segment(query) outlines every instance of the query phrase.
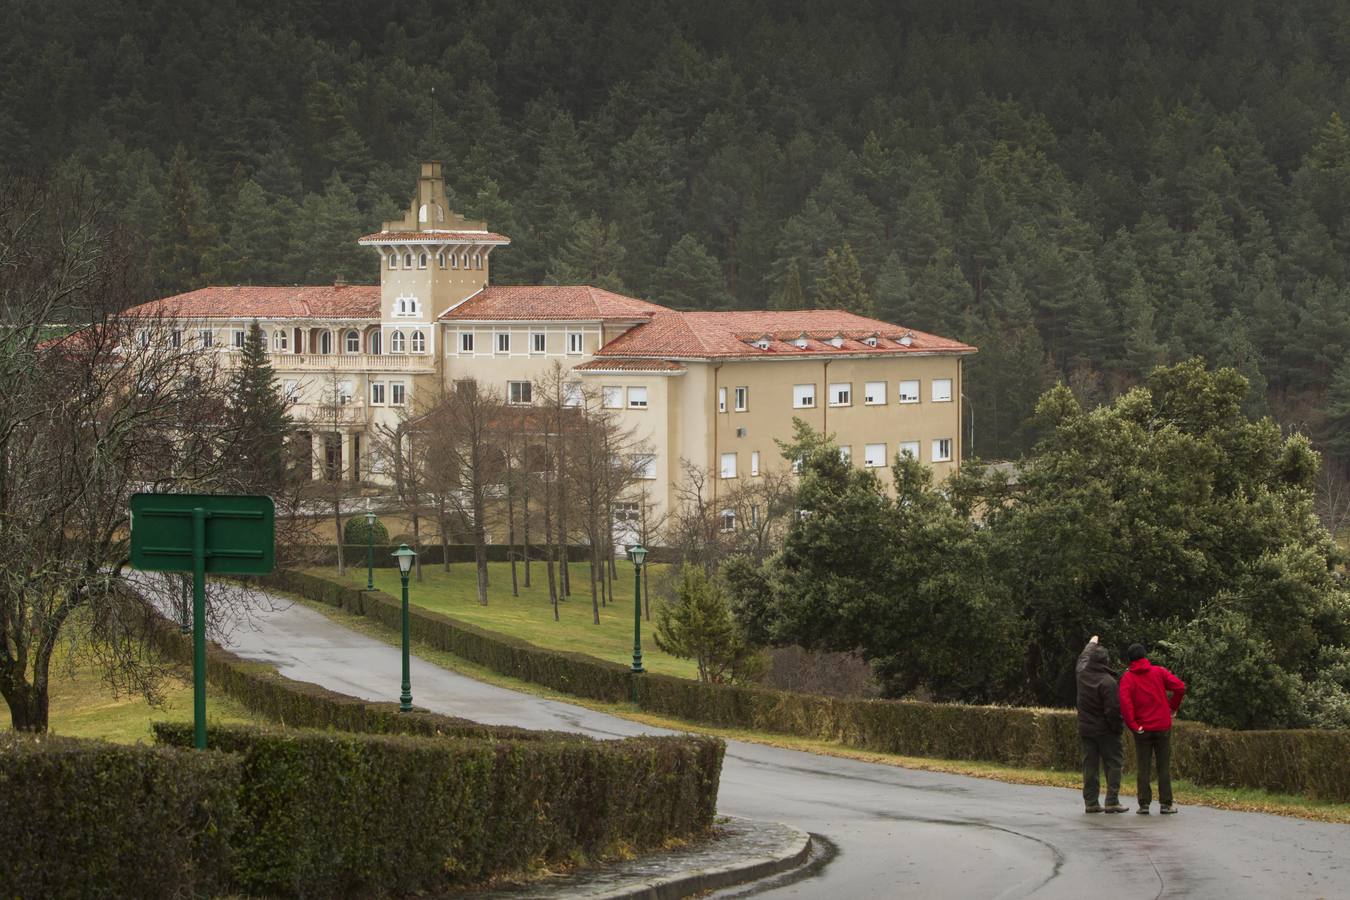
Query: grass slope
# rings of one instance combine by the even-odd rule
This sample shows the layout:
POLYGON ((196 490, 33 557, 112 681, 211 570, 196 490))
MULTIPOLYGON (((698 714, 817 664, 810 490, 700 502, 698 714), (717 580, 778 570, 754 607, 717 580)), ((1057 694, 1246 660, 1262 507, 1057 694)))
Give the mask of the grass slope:
MULTIPOLYGON (((573 598, 559 604, 559 621, 555 622, 548 594, 546 570, 542 564, 534 564, 530 588, 523 586, 523 566, 519 567, 521 581, 519 598, 511 595, 510 563, 489 563, 489 604, 485 607, 478 603, 473 564, 455 563, 448 574, 439 566, 424 566, 421 584, 410 578, 410 603, 486 629, 507 634, 548 649, 577 652, 624 664, 631 663, 633 642, 633 569, 631 563, 620 561, 615 586, 615 603, 600 609, 600 625, 594 625, 586 565, 572 565, 573 598)), ((652 623, 642 621, 644 667, 650 671, 680 677, 697 678, 697 665, 691 660, 678 659, 660 651, 652 638, 652 623)), ((375 588, 396 597, 401 596, 400 580, 396 568, 375 569, 375 588)), ((366 582, 366 569, 351 567, 345 579, 337 577, 332 569, 312 569, 312 573, 364 589, 366 582)), ((649 576, 654 583, 659 567, 654 567, 649 576)))

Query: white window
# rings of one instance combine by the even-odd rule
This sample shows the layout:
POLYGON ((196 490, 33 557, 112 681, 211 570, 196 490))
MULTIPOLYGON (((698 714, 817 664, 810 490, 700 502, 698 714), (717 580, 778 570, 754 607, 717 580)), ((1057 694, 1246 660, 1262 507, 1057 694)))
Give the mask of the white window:
POLYGON ((246 337, 246 332, 242 329, 234 329, 232 332, 232 347, 237 350, 244 348, 246 337))
POLYGON ((438 252, 437 257, 438 268, 445 269, 446 265, 445 259, 445 255, 444 251, 440 251, 442 252, 438 252))
POLYGON ((398 268, 398 257, 396 253, 390 253, 388 259, 388 268, 393 270, 398 268))
POLYGON ((752 505, 750 509, 750 523, 752 528, 759 526, 759 505, 752 505))
POLYGON ((580 332, 569 332, 567 335, 567 352, 570 354, 582 354, 584 345, 583 334, 580 332))
MULTIPOLYGON (((138 341, 140 346, 144 348, 149 346, 150 342, 150 336, 148 330, 138 330, 138 341)), ((242 346, 241 342, 240 346, 242 346)))
POLYGON ((416 317, 420 315, 420 301, 414 297, 401 297, 396 300, 394 313, 396 317, 416 317))
POLYGON ((831 383, 829 389, 829 402, 830 406, 847 406, 851 405, 851 383, 831 383))
POLYGON ((351 403, 353 398, 353 386, 351 381, 348 380, 338 381, 336 390, 338 405, 346 405, 351 403))
POLYGON ((952 399, 952 379, 934 379, 931 383, 931 398, 933 402, 950 402, 952 399))
POLYGON ((578 382, 569 382, 564 385, 562 399, 563 406, 568 407, 578 407, 582 405, 583 399, 583 392, 582 385, 578 382))
POLYGON ((321 354, 331 354, 333 349, 333 332, 325 331, 320 333, 319 340, 321 354))
POLYGON ((428 255, 426 252, 422 252, 419 256, 418 267, 419 269, 423 269, 427 268, 428 260, 428 255))
POLYGON ((636 386, 627 388, 627 394, 628 406, 631 408, 640 408, 645 409, 648 405, 648 389, 645 387, 639 387, 636 386))
POLYGON ((385 384, 382 382, 372 382, 370 385, 370 391, 371 403, 374 405, 383 405, 385 402, 385 384))
POLYGON ((724 413, 727 411, 727 388, 723 387, 718 387, 718 413, 724 413))
POLYGON ((735 478, 737 473, 737 454, 733 452, 731 453, 722 453, 720 459, 720 468, 719 473, 721 478, 735 478))
POLYGON ((736 513, 734 509, 722 509, 719 515, 719 531, 723 533, 733 533, 736 529, 736 513))
POLYGON ((751 476, 756 476, 760 475, 760 451, 752 451, 750 459, 750 472, 751 476))
POLYGON ((360 338, 357 331, 351 330, 346 333, 345 340, 345 349, 347 353, 359 353, 360 349, 360 338))
POLYGON ((804 464, 803 458, 799 456, 793 459, 791 465, 792 474, 800 474, 804 464))
POLYGON ((948 438, 942 438, 940 439, 934 439, 932 443, 932 462, 941 462, 950 461, 952 457, 952 439, 948 438))
POLYGON ((406 402, 406 384, 399 382, 390 382, 390 404, 396 406, 403 406, 406 402))
POLYGON ((530 334, 531 348, 531 353, 544 353, 546 349, 546 334, 541 332, 535 332, 530 334))
POLYGON ((466 269, 466 270, 470 268, 469 261, 469 256, 467 250, 462 256, 462 268, 466 269))
POLYGON ((460 335, 460 352, 465 353, 472 353, 474 350, 474 334, 471 332, 462 332, 460 335))
POLYGON ((883 381, 870 381, 865 383, 864 398, 865 405, 877 405, 886 403, 886 391, 887 383, 883 381))
POLYGON ((426 336, 421 330, 411 332, 411 348, 414 353, 426 353, 426 336))
POLYGON ((900 403, 918 403, 920 399, 920 382, 916 380, 899 381, 898 399, 900 403))
POLYGON ((886 466, 886 444, 882 443, 865 444, 864 453, 863 466, 866 468, 877 468, 886 466))
POLYGON ((622 408, 624 395, 622 387, 614 386, 604 386, 602 389, 602 407, 608 409, 617 409, 622 408))
POLYGON ((511 348, 511 335, 507 332, 501 332, 496 335, 496 351, 499 353, 509 353, 511 348))
POLYGON ((734 407, 735 411, 739 412, 748 410, 748 386, 739 386, 735 388, 734 399, 734 407))
POLYGON ((474 256, 474 269, 482 269, 482 259, 481 254, 476 253, 474 256))
POLYGON ((815 384, 799 384, 793 386, 793 404, 794 408, 815 408, 815 384))
POLYGON ((851 446, 847 445, 839 446, 839 453, 840 459, 846 463, 850 463, 852 456, 851 446))
POLYGON ((413 268, 413 257, 410 252, 405 254, 403 264, 404 268, 409 269, 413 268))
POLYGON ((208 348, 212 347, 214 343, 214 333, 208 329, 198 330, 198 342, 201 347, 208 348))
POLYGON ((453 252, 449 254, 450 267, 453 269, 459 269, 458 260, 458 256, 453 252))
POLYGON ((275 351, 283 351, 287 349, 288 345, 288 337, 285 329, 274 331, 272 344, 275 351))
POLYGON ((920 458, 920 442, 916 441, 904 441, 899 443, 898 448, 899 455, 907 455, 918 461, 920 458))
POLYGON ((633 459, 634 472, 637 478, 642 479, 651 480, 656 478, 655 456, 650 454, 636 455, 633 459))
POLYGON ((181 348, 182 344, 182 331, 174 329, 170 333, 170 346, 175 349, 181 348))
POLYGON ((403 331, 395 330, 391 335, 391 352, 398 354, 405 352, 405 337, 403 331))
POLYGON ((509 403, 516 405, 526 405, 532 403, 532 383, 528 381, 510 381, 508 384, 508 397, 509 403))
POLYGON ((299 384, 297 380, 288 379, 283 381, 283 397, 289 402, 294 402, 298 399, 299 393, 299 384))

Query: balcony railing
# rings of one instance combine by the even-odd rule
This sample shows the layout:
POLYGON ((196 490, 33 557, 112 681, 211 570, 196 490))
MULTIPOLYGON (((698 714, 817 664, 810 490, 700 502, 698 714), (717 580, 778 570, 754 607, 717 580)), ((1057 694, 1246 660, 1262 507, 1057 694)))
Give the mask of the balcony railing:
MULTIPOLYGON (((347 353, 334 354, 286 353, 269 353, 268 358, 274 369, 280 372, 326 372, 332 370, 343 372, 400 372, 429 373, 434 371, 434 360, 431 354, 383 354, 379 355, 347 353)), ((238 364, 239 354, 228 354, 229 364, 238 364)))
POLYGON ((309 403, 301 402, 295 404, 290 411, 295 427, 302 429, 313 429, 320 430, 325 426, 363 426, 369 424, 371 409, 361 402, 351 402, 335 406, 327 403, 309 403))

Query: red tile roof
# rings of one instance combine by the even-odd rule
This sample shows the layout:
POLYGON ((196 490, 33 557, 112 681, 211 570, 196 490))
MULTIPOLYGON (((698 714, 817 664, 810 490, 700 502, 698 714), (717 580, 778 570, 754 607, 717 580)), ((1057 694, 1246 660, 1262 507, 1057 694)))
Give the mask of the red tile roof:
POLYGON ((604 358, 591 361, 574 367, 574 371, 589 372, 686 372, 686 367, 682 364, 659 359, 614 359, 604 358))
POLYGON ((664 307, 587 285, 536 286, 520 285, 491 285, 439 317, 443 321, 485 320, 490 321, 515 320, 570 320, 593 321, 616 320, 645 320, 666 311, 664 307))
POLYGON ((375 285, 327 285, 323 286, 212 286, 146 303, 130 309, 129 313, 194 319, 207 318, 242 319, 255 317, 277 320, 302 318, 347 319, 378 319, 380 314, 380 287, 375 285))
POLYGON ((510 239, 503 235, 491 232, 467 231, 419 231, 415 232, 383 231, 363 236, 358 240, 358 244, 386 244, 438 242, 445 243, 510 244, 510 239))
POLYGON ((931 352, 974 353, 976 348, 963 343, 838 310, 748 311, 718 312, 680 312, 662 309, 649 322, 631 329, 599 349, 597 357, 756 358, 811 354, 856 354, 863 355, 931 352), (767 337, 768 346, 763 350, 752 342, 767 337), (800 337, 806 337, 805 347, 799 348, 793 342, 800 337), (839 348, 830 343, 835 336, 844 338, 839 348), (864 342, 875 335, 876 347, 864 342), (909 344, 900 342, 908 335, 909 344))

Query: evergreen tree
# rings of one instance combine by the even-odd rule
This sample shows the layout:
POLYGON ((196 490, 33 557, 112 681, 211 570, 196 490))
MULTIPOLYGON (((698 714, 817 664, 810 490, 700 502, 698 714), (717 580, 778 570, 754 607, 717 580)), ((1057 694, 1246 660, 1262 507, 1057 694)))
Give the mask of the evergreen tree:
POLYGON ((1335 372, 1328 389, 1327 413, 1323 431, 1323 438, 1327 447, 1337 458, 1346 470, 1350 472, 1350 354, 1347 354, 1335 372))
POLYGON ((670 248, 664 264, 654 275, 653 299, 678 309, 692 310, 725 308, 730 302, 725 292, 722 273, 717 261, 694 236, 686 234, 670 248))
POLYGON ((827 252, 824 277, 818 286, 816 306, 823 309, 840 309, 869 317, 875 316, 875 304, 872 293, 863 279, 857 259, 849 243, 845 242, 838 251, 832 249, 827 252))
POLYGON ((216 231, 210 218, 205 192, 198 185, 185 147, 179 144, 170 161, 167 175, 168 181, 163 195, 160 222, 155 238, 156 288, 165 295, 198 288, 208 283, 207 258, 216 240, 216 231))
POLYGON ((287 400, 282 396, 267 354, 267 339, 256 319, 249 328, 236 370, 232 376, 229 390, 230 404, 229 422, 233 436, 232 466, 253 489, 269 494, 277 492, 285 483, 287 476, 287 444, 291 427, 287 400))
POLYGON ((808 304, 802 288, 799 267, 795 259, 790 261, 780 290, 773 298, 772 308, 782 310, 795 310, 808 308, 808 304))
POLYGON ((547 282, 557 284, 590 284, 621 292, 624 288, 618 272, 624 258, 624 249, 612 226, 602 222, 596 215, 580 221, 571 237, 549 260, 547 282))

